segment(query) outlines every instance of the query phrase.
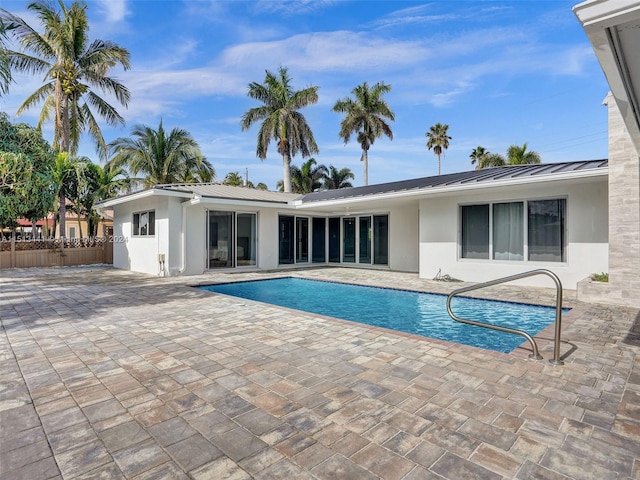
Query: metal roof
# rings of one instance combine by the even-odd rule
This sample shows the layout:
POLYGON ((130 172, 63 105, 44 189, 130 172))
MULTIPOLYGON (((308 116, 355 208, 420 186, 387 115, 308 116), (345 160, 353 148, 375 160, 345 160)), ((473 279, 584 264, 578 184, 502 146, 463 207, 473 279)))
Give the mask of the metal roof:
POLYGON ((191 193, 201 197, 223 199, 237 200, 256 201, 286 204, 299 198, 300 194, 287 194, 279 192, 268 191, 236 186, 232 186, 212 183, 200 184, 173 184, 157 185, 154 189, 191 193))
POLYGON ((366 186, 314 192, 299 197, 303 204, 307 203, 367 196, 374 195, 457 185, 461 186, 481 184, 512 179, 544 175, 563 174, 608 167, 608 159, 598 160, 569 162, 542 164, 518 165, 498 167, 406 180, 366 186))

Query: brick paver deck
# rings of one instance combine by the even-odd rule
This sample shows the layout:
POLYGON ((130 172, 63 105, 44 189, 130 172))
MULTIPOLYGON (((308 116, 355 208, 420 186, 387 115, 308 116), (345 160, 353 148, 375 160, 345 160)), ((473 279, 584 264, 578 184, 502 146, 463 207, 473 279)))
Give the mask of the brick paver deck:
MULTIPOLYGON (((431 479, 510 478, 527 479, 640 479, 640 315, 637 310, 579 304, 568 291, 565 303, 574 306, 563 327, 563 367, 526 358, 526 350, 502 354, 232 298, 190 288, 188 284, 258 278, 286 273, 254 273, 163 279, 100 267, 0 270, 0 479, 161 479, 431 479)), ((411 274, 337 268, 296 271, 294 275, 445 292, 453 285, 421 280, 411 274)), ((501 287, 489 295, 548 304, 553 299, 550 290, 501 287)), ((543 341, 542 354, 550 359, 552 344, 543 341)), ((553 331, 540 335, 550 340, 553 331)))

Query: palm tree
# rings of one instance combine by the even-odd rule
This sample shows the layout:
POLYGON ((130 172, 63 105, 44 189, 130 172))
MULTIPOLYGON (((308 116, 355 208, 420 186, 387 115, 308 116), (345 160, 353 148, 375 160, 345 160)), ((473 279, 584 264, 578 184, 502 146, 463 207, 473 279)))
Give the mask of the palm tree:
POLYGON ((483 147, 479 146, 472 150, 470 155, 471 163, 472 165, 477 164, 475 169, 481 169, 481 165, 486 157, 491 153, 483 147))
POLYGON ((0 18, 0 95, 6 94, 9 90, 9 86, 12 79, 10 66, 8 57, 6 52, 5 41, 7 40, 7 36, 6 29, 3 23, 0 18))
POLYGON ((353 180, 355 177, 351 170, 348 168, 343 168, 339 170, 331 164, 329 170, 324 180, 323 187, 328 190, 334 189, 347 188, 353 187, 352 183, 348 180, 353 180))
POLYGON ((237 172, 229 172, 225 177, 222 183, 225 185, 236 186, 243 186, 244 182, 243 178, 240 173, 236 171, 237 172))
POLYGON ((22 51, 3 50, 10 69, 39 75, 44 73, 44 84, 29 96, 18 109, 18 115, 37 104, 43 102, 38 124, 38 129, 54 114, 54 148, 60 152, 66 152, 73 156, 77 153, 81 133, 88 132, 95 142, 100 156, 105 158, 107 148, 93 110, 110 125, 124 124, 124 120, 112 105, 96 93, 97 90, 113 96, 120 104, 126 107, 130 98, 129 90, 114 78, 107 75, 112 68, 120 64, 125 70, 130 69, 129 52, 111 41, 95 40, 90 42, 88 35, 89 28, 85 3, 75 0, 68 9, 62 0, 57 0, 61 11, 57 11, 48 2, 41 0, 29 4, 28 8, 38 16, 42 27, 42 34, 22 19, 5 10, 0 10, 0 23, 4 24, 5 34, 9 34, 21 44, 22 51))
POLYGON ((512 145, 508 148, 507 153, 507 158, 509 166, 510 165, 537 164, 541 163, 541 159, 539 153, 532 151, 527 151, 527 143, 525 143, 521 146, 517 145, 512 145))
POLYGON ((319 189, 322 187, 322 182, 328 173, 326 166, 317 163, 314 158, 310 158, 307 162, 303 163, 300 169, 299 190, 297 193, 310 193, 319 189))
POLYGON ((377 83, 370 88, 366 81, 362 84, 356 87, 350 92, 354 95, 354 99, 348 97, 337 101, 333 108, 334 112, 344 113, 345 116, 341 123, 339 137, 343 139, 346 145, 349 141, 352 134, 357 132, 357 140, 360 144, 362 149, 361 160, 364 164, 364 175, 363 179, 364 185, 368 185, 368 152, 375 140, 385 134, 391 141, 394 134, 385 119, 395 121, 395 116, 388 105, 381 97, 391 90, 391 86, 381 82, 377 83))
POLYGON ((144 174, 144 178, 135 180, 142 181, 144 187, 150 187, 160 184, 177 183, 194 172, 201 176, 200 170, 205 171, 210 178, 214 178, 215 174, 214 169, 202 154, 199 145, 186 130, 173 128, 167 136, 161 120, 157 131, 145 125, 137 125, 132 128, 131 134, 132 138, 119 138, 108 145, 113 157, 110 161, 115 167, 127 167, 133 175, 144 174))
MULTIPOLYGON (((66 237, 66 201, 68 196, 75 197, 77 193, 78 184, 84 181, 85 172, 87 165, 91 163, 89 159, 85 157, 78 158, 69 156, 68 152, 60 152, 57 155, 51 170, 52 182, 59 202, 58 213, 60 228, 60 237, 66 237)), ((56 221, 54 216, 53 230, 54 236, 56 229, 56 221)))
POLYGON ((487 153, 478 163, 477 169, 481 169, 494 167, 498 167, 508 165, 505 159, 502 155, 495 153, 487 153))
POLYGON ((449 141, 453 138, 448 135, 449 124, 442 124, 438 122, 435 125, 431 126, 429 131, 424 134, 428 139, 426 146, 429 150, 433 150, 434 154, 436 154, 438 158, 438 175, 441 175, 441 155, 449 146, 449 141))
POLYGON ((268 191, 268 187, 265 183, 261 182, 259 182, 255 187, 256 189, 264 191, 268 191))
POLYGON ((291 175, 290 171, 291 157, 300 152, 304 159, 314 153, 319 153, 313 134, 303 115, 297 110, 318 102, 318 86, 313 86, 294 92, 290 84, 291 80, 286 67, 279 67, 277 76, 267 70, 264 83, 251 82, 248 87, 248 96, 263 103, 264 105, 249 109, 242 117, 241 126, 243 131, 247 130, 257 122, 263 120, 258 133, 256 155, 262 160, 266 159, 269 144, 272 138, 278 142, 277 150, 283 159, 284 192, 291 192, 291 175))

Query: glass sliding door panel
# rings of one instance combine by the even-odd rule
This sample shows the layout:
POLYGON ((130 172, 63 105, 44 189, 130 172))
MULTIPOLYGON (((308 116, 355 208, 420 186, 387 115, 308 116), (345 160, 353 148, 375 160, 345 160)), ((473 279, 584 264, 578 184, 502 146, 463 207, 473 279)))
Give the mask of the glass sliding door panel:
POLYGON ((309 260, 309 218, 297 217, 296 220, 296 263, 307 263, 309 260))
POLYGON ((326 219, 315 217, 312 220, 312 263, 326 263, 326 219))
POLYGON ((329 237, 329 262, 340 263, 340 218, 335 217, 328 219, 329 237))
POLYGON ((233 230, 234 222, 234 212, 229 212, 209 211, 208 220, 208 235, 209 239, 208 246, 208 268, 228 268, 234 266, 234 234, 233 230))
POLYGON ((379 265, 388 265, 388 248, 389 244, 388 235, 388 215, 377 215, 373 217, 373 229, 374 257, 374 264, 379 265))
POLYGON ((343 262, 348 263, 355 263, 356 257, 356 218, 343 218, 343 262))
POLYGON ((294 216, 279 216, 279 264, 294 264, 294 216))
POLYGON ((256 266, 257 237, 256 232, 256 214, 244 213, 239 213, 237 216, 237 245, 236 247, 237 259, 236 266, 256 266))
POLYGON ((367 216, 368 217, 359 217, 359 263, 371 264, 371 217, 367 216))

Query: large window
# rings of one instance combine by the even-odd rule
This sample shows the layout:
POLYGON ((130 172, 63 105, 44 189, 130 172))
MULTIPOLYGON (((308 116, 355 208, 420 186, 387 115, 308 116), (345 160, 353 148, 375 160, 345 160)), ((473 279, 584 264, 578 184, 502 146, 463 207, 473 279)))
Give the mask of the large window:
POLYGON ((551 200, 542 200, 460 206, 461 224, 461 258, 478 259, 488 259, 522 261, 526 258, 531 261, 566 262, 565 229, 565 221, 566 199, 555 199, 551 200))
POLYGON ((388 215, 377 215, 373 217, 374 257, 374 264, 381 265, 388 265, 388 255, 389 257, 388 248, 389 244, 388 235, 388 215))
POLYGON ((499 203, 493 204, 493 258, 499 260, 524 260, 524 237, 523 202, 513 202, 511 203, 499 203))
POLYGON ((529 260, 562 262, 566 261, 565 244, 565 216, 566 202, 563 198, 558 200, 552 200, 532 201, 528 202, 528 230, 529 260))
POLYGON ((279 216, 279 264, 294 264, 294 216, 279 216))
POLYGON ((489 259, 489 205, 470 205, 461 207, 462 225, 462 258, 485 259, 489 259))
POLYGON ((151 236, 155 235, 155 211, 152 210, 150 211, 134 213, 132 221, 133 229, 132 236, 151 236))

